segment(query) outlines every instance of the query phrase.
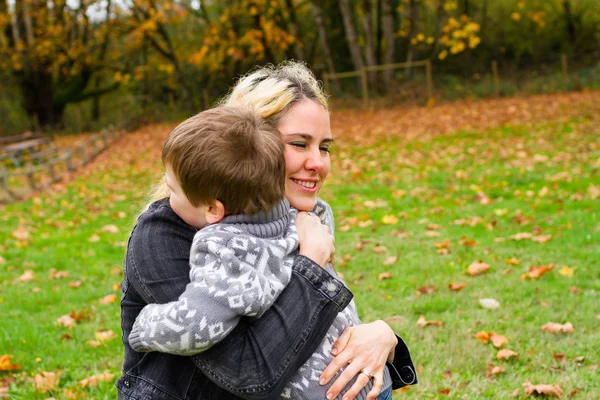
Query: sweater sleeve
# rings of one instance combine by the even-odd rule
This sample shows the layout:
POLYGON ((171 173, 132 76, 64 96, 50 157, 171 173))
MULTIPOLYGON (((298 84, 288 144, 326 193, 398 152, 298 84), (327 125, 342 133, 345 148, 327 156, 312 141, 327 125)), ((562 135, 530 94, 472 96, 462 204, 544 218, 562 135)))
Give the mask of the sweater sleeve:
POLYGON ((237 324, 242 316, 250 316, 259 317, 271 306, 290 280, 293 258, 289 254, 293 247, 293 239, 268 240, 246 235, 241 232, 227 232, 216 224, 213 229, 202 230, 195 235, 190 258, 190 276, 191 282, 177 301, 165 304, 148 304, 138 316, 128 340, 135 351, 157 351, 174 354, 189 355, 196 354, 206 350, 224 338, 237 324))

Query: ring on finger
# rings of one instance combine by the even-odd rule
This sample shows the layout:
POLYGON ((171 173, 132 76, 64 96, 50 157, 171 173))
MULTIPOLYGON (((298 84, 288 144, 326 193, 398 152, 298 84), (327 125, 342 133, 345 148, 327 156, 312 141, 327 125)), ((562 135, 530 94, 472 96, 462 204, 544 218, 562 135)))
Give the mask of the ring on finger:
POLYGON ((360 373, 365 375, 370 379, 371 379, 375 376, 373 374, 363 370, 364 371, 360 371, 360 373))

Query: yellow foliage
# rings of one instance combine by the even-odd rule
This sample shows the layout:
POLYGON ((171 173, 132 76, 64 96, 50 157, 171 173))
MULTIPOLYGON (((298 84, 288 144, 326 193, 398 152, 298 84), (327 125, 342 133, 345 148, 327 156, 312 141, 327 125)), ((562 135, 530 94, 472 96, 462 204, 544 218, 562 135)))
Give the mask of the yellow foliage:
POLYGON ((515 21, 520 21, 521 17, 521 16, 518 12, 514 12, 511 14, 511 18, 515 21))
POLYGON ((456 9, 457 8, 457 4, 456 1, 446 1, 443 6, 444 10, 448 11, 448 12, 456 9))
POLYGON ((448 54, 447 50, 443 50, 438 54, 438 58, 441 60, 444 60, 446 58, 448 54))

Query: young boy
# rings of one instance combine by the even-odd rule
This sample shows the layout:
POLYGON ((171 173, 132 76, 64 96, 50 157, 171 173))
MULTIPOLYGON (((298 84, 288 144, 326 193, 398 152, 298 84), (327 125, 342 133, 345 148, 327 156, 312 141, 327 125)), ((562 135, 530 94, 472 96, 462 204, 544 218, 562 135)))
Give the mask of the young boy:
POLYGON ((129 337, 130 344, 137 351, 156 351, 185 355, 195 354, 207 349, 224 338, 237 324, 241 316, 261 316, 272 304, 290 280, 294 255, 298 247, 298 236, 295 225, 295 213, 284 198, 285 163, 283 142, 277 129, 252 115, 250 111, 231 108, 215 108, 189 118, 174 129, 163 147, 162 159, 166 170, 166 181, 171 206, 174 212, 188 224, 200 230, 195 235, 190 255, 190 283, 177 302, 147 305, 138 316, 129 337))

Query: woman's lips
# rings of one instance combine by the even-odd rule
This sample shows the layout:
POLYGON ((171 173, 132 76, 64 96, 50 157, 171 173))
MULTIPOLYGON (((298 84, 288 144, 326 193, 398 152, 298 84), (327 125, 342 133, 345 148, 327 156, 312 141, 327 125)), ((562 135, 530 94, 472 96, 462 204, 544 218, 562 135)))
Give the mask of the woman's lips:
POLYGON ((311 192, 315 192, 317 189, 317 182, 319 181, 313 180, 304 180, 292 178, 289 179, 297 185, 295 186, 297 186, 303 190, 311 192))

